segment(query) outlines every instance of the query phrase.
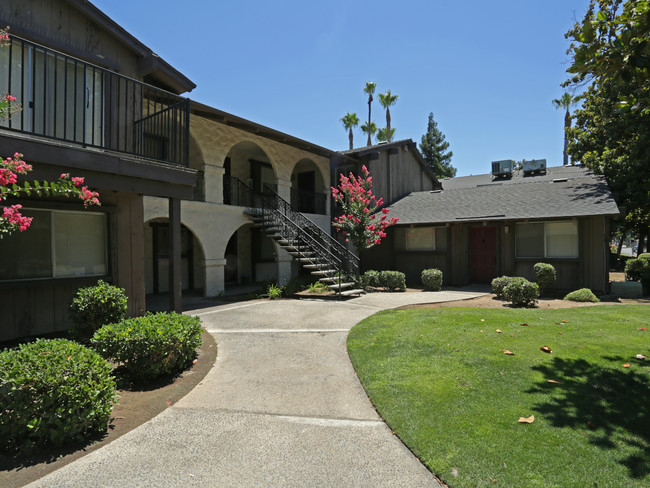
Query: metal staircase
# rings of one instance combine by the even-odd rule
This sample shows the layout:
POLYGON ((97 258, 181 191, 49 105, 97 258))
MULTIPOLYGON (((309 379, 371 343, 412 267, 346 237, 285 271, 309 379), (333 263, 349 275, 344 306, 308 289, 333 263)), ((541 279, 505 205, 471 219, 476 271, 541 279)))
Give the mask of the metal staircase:
POLYGON ((295 209, 266 184, 261 195, 255 195, 253 205, 246 211, 266 234, 273 239, 306 269, 307 269, 339 297, 357 295, 365 292, 358 286, 359 266, 359 258, 313 222, 295 209))

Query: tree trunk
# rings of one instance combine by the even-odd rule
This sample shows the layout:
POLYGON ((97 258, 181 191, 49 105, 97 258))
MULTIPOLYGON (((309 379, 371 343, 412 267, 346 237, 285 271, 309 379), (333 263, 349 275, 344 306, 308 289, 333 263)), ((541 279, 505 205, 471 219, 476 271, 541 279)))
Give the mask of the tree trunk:
POLYGON ((350 127, 349 130, 349 149, 352 150, 353 148, 353 134, 352 127, 350 127))
MULTIPOLYGON (((563 163, 566 167, 569 163, 568 158, 568 136, 567 129, 571 127, 571 118, 568 108, 565 115, 564 140, 563 163)), ((571 164, 573 165, 574 163, 572 160, 571 164)))
POLYGON ((390 143, 392 139, 391 134, 391 120, 390 111, 388 107, 386 109, 386 119, 387 125, 386 132, 387 142, 390 143))
POLYGON ((368 123, 368 133, 367 146, 371 146, 372 143, 371 138, 370 123, 371 125, 371 104, 373 100, 372 94, 369 94, 368 104, 369 108, 368 123))

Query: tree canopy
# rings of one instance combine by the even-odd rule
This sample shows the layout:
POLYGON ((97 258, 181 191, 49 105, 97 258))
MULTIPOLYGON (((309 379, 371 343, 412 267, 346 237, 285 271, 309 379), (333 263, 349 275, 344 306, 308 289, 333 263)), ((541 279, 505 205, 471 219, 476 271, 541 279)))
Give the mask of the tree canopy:
POLYGON ((444 134, 438 128, 432 112, 429 114, 427 131, 422 137, 419 148, 425 160, 430 166, 437 178, 454 177, 457 171, 451 164, 451 160, 453 155, 453 151, 447 151, 449 147, 449 143, 445 140, 444 134))

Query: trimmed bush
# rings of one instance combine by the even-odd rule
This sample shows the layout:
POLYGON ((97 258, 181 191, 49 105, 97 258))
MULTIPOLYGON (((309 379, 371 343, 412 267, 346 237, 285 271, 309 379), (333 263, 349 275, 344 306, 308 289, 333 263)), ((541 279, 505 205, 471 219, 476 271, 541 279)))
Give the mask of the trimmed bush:
POLYGON ((650 253, 646 252, 647 253, 643 253, 639 254, 638 259, 642 259, 647 261, 650 262, 650 253))
POLYGON ((504 287, 503 294, 505 299, 515 305, 526 306, 531 306, 535 304, 536 300, 539 296, 539 287, 536 283, 532 283, 522 277, 517 280, 513 281, 504 287))
MULTIPOLYGON (((646 292, 650 289, 650 260, 646 260, 645 258, 638 258, 636 259, 629 259, 625 267, 625 276, 627 281, 639 281, 642 283, 643 287, 646 292)), ((643 254, 649 254, 648 252, 643 254)))
POLYGON ((443 276, 442 270, 434 269, 424 269, 421 274, 421 279, 425 289, 432 291, 440 291, 442 286, 443 276))
POLYGON ((381 287, 380 276, 380 272, 373 270, 369 270, 361 275, 360 281, 361 285, 364 289, 370 287, 378 288, 381 287))
POLYGON ((94 331, 107 324, 112 323, 116 323, 126 318, 127 306, 127 299, 124 289, 111 285, 99 279, 97 285, 79 288, 69 308, 72 320, 81 328, 84 329, 88 328, 94 331))
POLYGON ((550 264, 541 262, 534 265, 534 270, 536 277, 536 282, 539 286, 540 294, 542 294, 544 290, 555 282, 556 278, 556 269, 550 264))
POLYGON ((402 291, 406 291, 405 274, 398 271, 381 271, 379 277, 380 285, 384 288, 390 291, 398 290, 402 291))
POLYGON ((182 371, 196 354, 196 350, 202 342, 201 337, 202 330, 200 318, 171 313, 158 313, 136 318, 124 320, 116 324, 108 324, 96 332, 91 340, 91 344, 104 358, 122 364, 127 375, 134 380, 141 381, 182 371))
POLYGON ((47 445, 58 445, 81 440, 88 436, 105 431, 115 400, 115 382, 111 375, 112 369, 101 356, 94 351, 77 343, 63 339, 41 340, 0 352, 0 447, 12 450, 20 450, 47 445))
POLYGON ((497 298, 505 299, 504 290, 506 286, 514 282, 524 280, 524 278, 518 277, 502 276, 493 279, 491 283, 492 289, 497 298))
POLYGON ((571 292, 564 297, 564 300, 580 302, 598 302, 600 301, 589 288, 583 288, 578 290, 571 292))

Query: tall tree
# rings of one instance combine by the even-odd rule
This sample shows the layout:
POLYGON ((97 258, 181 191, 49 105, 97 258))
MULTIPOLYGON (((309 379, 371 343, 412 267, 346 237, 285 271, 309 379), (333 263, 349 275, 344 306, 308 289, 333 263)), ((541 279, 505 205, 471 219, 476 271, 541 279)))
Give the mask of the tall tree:
POLYGON ((572 63, 567 71, 573 75, 564 85, 582 85, 591 81, 583 107, 575 113, 576 127, 570 130, 569 154, 599 174, 604 174, 618 198, 618 202, 626 209, 626 222, 637 231, 637 235, 650 237, 650 179, 647 174, 650 164, 648 147, 650 116, 650 2, 635 0, 590 0, 589 7, 583 20, 575 25, 565 36, 573 40, 568 52, 572 57, 572 63))
POLYGON ((395 128, 391 128, 390 130, 390 134, 388 133, 387 128, 379 128, 377 131, 377 140, 380 142, 392 140, 396 130, 395 128))
POLYGON ((572 121, 570 111, 571 106, 576 103, 576 99, 569 93, 565 92, 561 98, 552 100, 553 105, 557 109, 565 109, 564 136, 563 163, 566 166, 569 162, 569 158, 567 150, 568 144, 568 130, 571 126, 572 121))
POLYGON ((423 135, 419 146, 425 160, 430 166, 437 178, 454 177, 457 171, 451 164, 451 160, 453 155, 452 151, 445 152, 449 149, 449 144, 445 139, 444 134, 438 129, 437 124, 434 119, 433 113, 429 113, 427 132, 423 135))
POLYGON ((398 95, 392 95, 389 89, 383 94, 379 94, 380 104, 385 108, 386 112, 386 128, 387 142, 391 142, 392 138, 391 125, 390 106, 394 105, 398 99, 398 95))
POLYGON ((359 123, 359 119, 356 113, 347 112, 345 116, 339 120, 344 124, 345 129, 349 131, 349 149, 352 150, 353 148, 353 128, 357 127, 359 123))
POLYGON ((372 145, 372 139, 371 139, 377 131, 378 130, 376 124, 373 122, 368 123, 370 124, 366 123, 362 124, 360 128, 363 132, 368 134, 368 145, 372 145))
MULTIPOLYGON (((373 95, 375 91, 377 83, 375 82, 366 82, 364 89, 364 91, 368 96, 368 120, 366 126, 369 128, 372 122, 371 119, 371 104, 373 100, 373 95)), ((372 142, 371 137, 372 134, 369 131, 368 134, 367 145, 370 146, 372 142)))

